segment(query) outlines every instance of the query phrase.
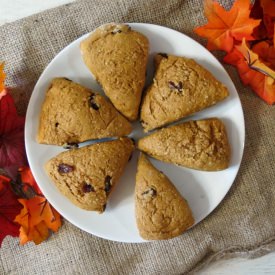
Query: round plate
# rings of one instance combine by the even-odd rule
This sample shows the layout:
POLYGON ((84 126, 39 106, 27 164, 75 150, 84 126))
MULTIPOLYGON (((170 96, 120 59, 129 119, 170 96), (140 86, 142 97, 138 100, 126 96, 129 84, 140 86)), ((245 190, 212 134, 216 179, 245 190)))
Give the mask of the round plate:
MULTIPOLYGON (((36 134, 38 130, 39 115, 47 87, 54 77, 65 77, 102 93, 102 90, 93 78, 83 62, 80 51, 80 42, 88 36, 84 35, 63 49, 50 63, 40 77, 35 87, 30 100, 27 112, 25 130, 26 149, 30 167, 37 182, 45 196, 61 215, 76 226, 88 232, 100 237, 111 240, 125 242, 143 242, 138 233, 135 220, 134 205, 134 190, 138 151, 135 152, 132 159, 127 166, 123 175, 109 199, 106 210, 103 214, 83 210, 77 207, 61 194, 44 171, 44 165, 48 160, 64 150, 62 147, 38 144, 36 140, 36 134)), ((243 153, 245 134, 243 112, 237 92, 230 78, 223 67, 212 54, 199 44, 182 33, 161 26, 139 23, 131 23, 131 27, 147 36, 150 42, 150 56, 148 66, 148 83, 152 80, 153 70, 153 57, 155 53, 162 52, 192 58, 211 72, 219 80, 226 85, 230 92, 230 97, 216 105, 188 117, 183 120, 198 119, 213 117, 218 117, 225 123, 232 152, 230 167, 224 171, 212 172, 197 171, 168 164, 151 159, 153 164, 168 176, 188 202, 193 212, 196 224, 209 215, 225 196, 232 184, 239 169, 243 153)), ((140 124, 136 121, 131 137, 138 139, 144 135, 140 124)), ((82 144, 81 146, 94 143, 90 141, 82 144)))

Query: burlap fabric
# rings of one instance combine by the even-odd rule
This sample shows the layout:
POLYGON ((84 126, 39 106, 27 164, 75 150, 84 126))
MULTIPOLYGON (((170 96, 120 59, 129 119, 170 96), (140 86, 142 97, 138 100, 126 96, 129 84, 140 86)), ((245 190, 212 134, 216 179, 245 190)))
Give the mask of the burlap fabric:
MULTIPOLYGON (((211 260, 223 257, 229 257, 237 255, 255 257, 275 249, 275 148, 274 144, 275 126, 275 109, 263 102, 248 89, 242 85, 234 68, 225 66, 232 78, 240 95, 244 110, 246 125, 246 146, 240 171, 229 193, 217 209, 205 220, 181 236, 172 240, 139 244, 130 244, 118 243, 101 239, 86 233, 65 221, 63 227, 47 241, 38 246, 30 243, 22 247, 17 240, 9 237, 5 239, 0 250, 0 274, 180 274, 196 270, 211 260)), ((204 23, 202 1, 164 0, 158 1, 150 0, 116 1, 86 0, 64 6, 0 27, 0 60, 6 61, 7 84, 16 88, 13 92, 20 113, 24 113, 35 82, 45 67, 58 52, 75 39, 102 24, 110 21, 125 22, 145 22, 158 24, 178 30, 198 40, 193 32, 193 28, 204 23)), ((230 6, 230 1, 223 1, 226 5, 230 6)), ((222 180, 216 184, 222 184, 222 180)))

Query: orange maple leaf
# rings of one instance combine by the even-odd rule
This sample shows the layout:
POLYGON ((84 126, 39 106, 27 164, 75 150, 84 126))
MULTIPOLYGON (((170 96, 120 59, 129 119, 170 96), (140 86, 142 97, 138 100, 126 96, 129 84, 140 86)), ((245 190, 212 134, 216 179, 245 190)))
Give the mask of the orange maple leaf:
POLYGON ((6 75, 5 76, 4 67, 4 63, 0 63, 0 100, 1 98, 1 94, 5 87, 4 83, 6 75))
POLYGON ((236 45, 235 47, 244 57, 250 68, 255 70, 265 75, 274 79, 275 79, 275 71, 273 70, 269 67, 263 62, 259 59, 259 55, 248 48, 245 38, 243 38, 242 43, 241 45, 236 45))
POLYGON ((204 7, 205 15, 209 22, 205 25, 194 29, 195 33, 199 35, 208 39, 207 48, 210 50, 223 50, 227 52, 231 51, 234 45, 234 40, 241 41, 243 37, 247 40, 254 40, 254 37, 252 36, 253 30, 256 27, 260 24, 261 20, 257 20, 249 18, 251 7, 250 0, 236 0, 230 10, 226 11, 219 3, 212 0, 204 0, 204 7))
POLYGON ((42 193, 35 180, 30 169, 30 168, 25 166, 18 169, 18 173, 19 173, 21 177, 21 182, 26 186, 23 186, 23 191, 25 191, 27 186, 31 186, 34 190, 36 194, 42 195, 42 193))
POLYGON ((263 41, 259 42, 252 47, 253 52, 257 54, 258 54, 260 60, 272 69, 274 70, 275 68, 275 49, 272 44, 271 44, 266 41, 263 41))
POLYGON ((20 213, 20 214, 15 217, 15 221, 21 226, 19 230, 20 244, 24 244, 29 241, 34 241, 37 245, 49 237, 49 230, 56 232, 60 228, 61 224, 61 219, 60 215, 49 203, 43 195, 38 186, 33 176, 29 167, 23 167, 18 170, 21 179, 16 182, 20 185, 16 188, 19 193, 24 195, 24 199, 22 198, 18 200, 23 206, 23 208, 20 213))
POLYGON ((20 244, 24 244, 29 241, 33 241, 37 244, 39 244, 48 238, 49 234, 49 229, 55 232, 59 229, 61 225, 61 221, 59 213, 54 209, 51 206, 47 200, 42 196, 36 196, 30 199, 19 199, 18 201, 25 207, 21 210, 20 214, 16 216, 15 221, 16 222, 21 225, 20 230, 20 244))
POLYGON ((229 53, 224 57, 224 61, 229 64, 236 66, 239 74, 242 81, 245 85, 249 85, 255 92, 255 93, 269 104, 275 103, 275 84, 274 79, 270 76, 272 76, 274 72, 268 68, 268 72, 272 74, 269 76, 260 72, 266 69, 266 65, 261 62, 256 58, 257 54, 253 53, 247 46, 247 45, 242 43, 242 46, 238 46, 239 50, 236 47, 229 53), (244 55, 241 53, 243 51, 244 55))

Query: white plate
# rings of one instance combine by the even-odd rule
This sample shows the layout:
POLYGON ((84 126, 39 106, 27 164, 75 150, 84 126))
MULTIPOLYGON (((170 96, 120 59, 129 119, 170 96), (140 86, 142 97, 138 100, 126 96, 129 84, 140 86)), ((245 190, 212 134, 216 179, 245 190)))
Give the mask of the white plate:
MULTIPOLYGON (((101 92, 100 87, 92 77, 82 60, 79 48, 80 42, 88 35, 84 35, 63 49, 50 63, 40 77, 35 87, 30 100, 27 112, 25 130, 26 151, 31 169, 38 184, 44 194, 51 204, 69 221, 78 227, 97 236, 107 239, 124 242, 144 242, 139 236, 136 226, 134 211, 134 191, 136 168, 138 152, 136 151, 124 174, 110 198, 104 215, 86 211, 76 207, 60 193, 45 173, 43 166, 47 160, 65 150, 57 146, 41 145, 36 142, 35 137, 37 132, 39 115, 46 90, 52 78, 62 76, 67 77, 86 86, 101 92)), ((168 176, 187 200, 193 212, 196 224, 209 215, 225 196, 232 184, 239 169, 243 153, 245 134, 243 113, 240 101, 234 85, 225 70, 215 57, 202 46, 182 33, 161 26, 137 23, 132 23, 131 27, 147 36, 150 41, 150 58, 148 66, 148 80, 152 79, 153 69, 152 59, 155 53, 162 52, 192 58, 213 73, 215 77, 226 85, 230 92, 230 96, 224 101, 184 120, 206 118, 215 116, 222 119, 226 126, 232 151, 232 156, 229 168, 223 171, 215 172, 206 172, 183 168, 153 160, 153 164, 168 176)), ((135 123, 133 133, 130 135, 136 139, 144 135, 139 123, 135 123)))

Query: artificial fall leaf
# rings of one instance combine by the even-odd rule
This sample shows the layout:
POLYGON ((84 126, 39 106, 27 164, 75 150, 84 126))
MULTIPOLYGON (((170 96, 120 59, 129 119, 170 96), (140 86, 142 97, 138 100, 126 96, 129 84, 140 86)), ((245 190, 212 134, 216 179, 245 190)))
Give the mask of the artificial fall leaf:
MULTIPOLYGON (((1 95, 2 89, 3 91, 5 87, 4 83, 6 75, 5 76, 4 67, 4 63, 0 63, 0 97, 1 95)), ((1 96, 0 98, 1 100, 1 96)))
POLYGON ((262 19, 262 20, 259 26, 255 28, 253 32, 253 37, 254 35, 255 39, 260 40, 272 39, 274 36, 275 13, 275 1, 269 0, 255 0, 255 1, 251 10, 250 17, 256 19, 262 19))
MULTIPOLYGON (((260 24, 253 30, 253 36, 258 40, 263 40, 267 38, 267 29, 265 25, 264 20, 261 20, 260 24)), ((250 17, 256 19, 263 19, 264 15, 262 6, 261 5, 260 0, 255 0, 250 13, 250 17)))
POLYGON ((28 199, 33 198, 33 197, 38 195, 42 195, 42 193, 35 180, 29 167, 22 167, 18 169, 18 174, 16 180, 11 182, 11 185, 14 192, 21 198, 28 199))
POLYGON ((20 212, 21 208, 22 208, 18 201, 16 196, 15 195, 12 191, 10 185, 10 179, 1 175, 0 176, 0 248, 4 238, 8 235, 15 237, 19 236, 19 225, 13 222, 16 215, 20 212))
POLYGON ((27 184, 32 187, 33 187, 36 193, 42 195, 42 193, 35 180, 29 167, 22 167, 18 170, 21 177, 21 181, 25 184, 27 184))
POLYGON ((254 37, 252 36, 253 30, 256 27, 260 24, 261 20, 256 20, 249 17, 251 5, 249 0, 236 0, 230 10, 226 11, 219 3, 212 0, 205 0, 204 3, 205 16, 207 17, 208 21, 206 25, 199 27, 194 30, 197 34, 208 39, 207 49, 212 50, 217 50, 215 49, 223 50, 229 53, 232 49, 234 44, 234 40, 241 41, 243 37, 247 40, 254 40, 254 37))
POLYGON ((266 41, 261 41, 253 46, 252 49, 254 53, 258 54, 259 57, 261 61, 269 67, 274 70, 275 68, 275 47, 266 41))
POLYGON ((223 58, 225 62, 234 66, 238 69, 238 72, 242 81, 246 85, 250 85, 252 89, 256 92, 256 94, 264 100, 269 104, 273 104, 275 101, 275 84, 273 79, 249 67, 248 63, 242 53, 235 48, 223 58))
POLYGON ((275 71, 273 70, 269 67, 263 62, 259 59, 259 55, 248 48, 248 47, 244 38, 242 41, 242 44, 240 45, 235 46, 235 47, 244 57, 247 63, 250 68, 255 70, 261 73, 274 79, 275 79, 275 71))
POLYGON ((24 125, 25 119, 18 116, 13 99, 9 93, 8 93, 0 99, 0 167, 4 168, 13 179, 16 177, 18 167, 22 166, 26 164, 26 160, 24 142, 24 125))
POLYGON ((274 36, 274 28, 275 20, 275 16, 271 16, 268 14, 264 14, 263 17, 264 24, 266 28, 267 36, 267 38, 272 39, 274 36))
POLYGON ((267 14, 271 16, 275 17, 275 1, 273 0, 260 0, 261 5, 263 9, 264 14, 267 14))
POLYGON ((27 199, 19 199, 19 201, 24 207, 21 212, 16 218, 15 221, 21 225, 20 230, 20 243, 24 244, 29 241, 34 241, 37 245, 49 237, 49 229, 55 232, 58 230, 61 225, 61 218, 59 214, 49 203, 42 194, 33 176, 29 167, 23 167, 18 170, 18 177, 16 182, 17 188, 13 188, 17 191, 15 192, 20 194, 20 196, 27 199))
POLYGON ((24 244, 29 241, 33 241, 37 244, 39 244, 48 238, 49 234, 49 229, 55 232, 60 228, 61 224, 61 218, 59 214, 49 203, 43 196, 36 196, 30 199, 19 199, 19 201, 24 207, 21 211, 19 215, 16 216, 15 221, 21 225, 20 230, 20 244, 24 244))

